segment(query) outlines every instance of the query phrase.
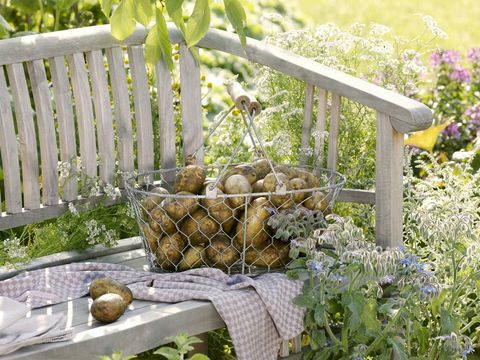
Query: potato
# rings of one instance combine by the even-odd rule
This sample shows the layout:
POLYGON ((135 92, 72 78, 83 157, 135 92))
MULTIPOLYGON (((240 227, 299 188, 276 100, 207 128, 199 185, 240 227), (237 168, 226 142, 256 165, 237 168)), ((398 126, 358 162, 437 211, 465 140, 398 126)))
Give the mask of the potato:
POLYGON ((304 201, 302 205, 306 207, 307 209, 311 210, 315 210, 323 212, 326 211, 329 206, 329 200, 327 195, 320 191, 315 191, 309 198, 304 201))
POLYGON ((264 186, 264 179, 263 179, 256 181, 252 186, 252 192, 255 193, 259 193, 266 192, 264 186))
POLYGON ((263 249, 258 250, 254 248, 250 248, 246 250, 245 257, 245 262, 247 265, 254 266, 261 268, 265 268, 272 269, 279 268, 287 265, 290 260, 289 255, 289 248, 288 244, 275 240, 272 244, 268 246, 263 249))
POLYGON ((150 192, 155 194, 150 195, 142 200, 141 203, 142 207, 142 211, 144 214, 144 216, 153 209, 159 206, 163 200, 165 198, 160 195, 162 195, 169 194, 168 190, 162 187, 157 187, 153 189, 150 192))
POLYGON ((183 168, 177 173, 174 185, 174 192, 178 193, 182 191, 186 191, 197 195, 200 191, 206 178, 206 174, 204 169, 197 165, 188 165, 183 168))
POLYGON ((90 311, 93 317, 100 322, 105 324, 114 322, 124 313, 127 307, 127 304, 121 296, 117 294, 113 293, 108 293, 102 295, 94 300, 91 306, 90 311))
MULTIPOLYGON (((264 178, 267 174, 271 172, 272 170, 267 160, 265 159, 256 159, 252 164, 252 165, 255 169, 257 173, 257 181, 264 178)), ((272 161, 272 165, 275 166, 275 165, 272 161)))
POLYGON ((109 293, 117 294, 122 297, 126 304, 130 304, 133 300, 133 296, 131 291, 128 287, 113 279, 109 277, 95 279, 90 285, 89 291, 92 299, 94 300, 103 295, 109 293))
MULTIPOLYGON (((275 176, 273 173, 270 173, 266 175, 264 179, 263 186, 266 192, 275 192, 276 190, 277 184, 275 176)), ((276 174, 279 180, 285 185, 287 185, 289 180, 288 176, 283 173, 277 172, 276 174)))
MULTIPOLYGON (((251 185, 247 179, 243 176, 239 174, 236 174, 229 177, 228 178, 225 183, 225 190, 227 194, 246 194, 251 193, 252 189, 251 185)), ((241 196, 237 197, 231 197, 227 199, 231 207, 235 209, 243 205, 246 200, 246 196, 241 196)))
POLYGON ((176 194, 178 195, 191 196, 189 197, 169 198, 165 199, 162 203, 163 208, 170 217, 172 219, 177 222, 182 219, 188 214, 194 213, 198 208, 198 200, 194 196, 194 194, 185 191, 181 191, 176 194))
MULTIPOLYGON (((202 193, 205 193, 206 188, 208 185, 212 185, 217 181, 214 179, 207 179, 203 184, 203 189, 202 193)), ((220 191, 224 192, 224 187, 222 183, 222 182, 218 181, 216 186, 218 190, 222 190, 220 191)))
POLYGON ((186 242, 182 236, 178 233, 171 235, 166 235, 160 240, 159 245, 155 253, 157 262, 159 266, 163 269, 167 270, 171 270, 176 269, 176 265, 178 264, 182 257, 182 252, 186 245, 186 242))
POLYGON ((230 176, 238 174, 243 176, 247 179, 250 184, 253 184, 257 179, 257 174, 255 169, 253 166, 246 164, 242 164, 236 166, 228 171, 226 175, 222 178, 222 183, 225 183, 226 181, 230 176))
POLYGON ((226 233, 226 234, 230 234, 232 230, 236 224, 236 220, 237 221, 235 217, 232 217, 225 221, 221 224, 222 231, 226 233))
MULTIPOLYGON (((229 206, 227 198, 223 197, 217 197, 213 199, 202 198, 200 201, 201 204, 211 217, 216 220, 219 224, 223 224, 226 221, 233 217, 233 209, 229 206)), ((223 191, 217 188, 217 195, 224 195, 223 191)))
POLYGON ((228 236, 224 235, 218 235, 211 241, 211 245, 207 247, 206 252, 209 265, 217 268, 226 269, 235 263, 240 257, 239 253, 232 244, 228 236))
POLYGON ((208 214, 204 209, 200 208, 198 210, 185 220, 181 227, 182 232, 188 240, 191 245, 200 245, 208 243, 208 241, 216 235, 220 229, 219 223, 208 215, 208 214))
POLYGON ((152 252, 155 252, 158 247, 158 242, 161 237, 161 233, 160 232, 156 232, 151 229, 149 225, 145 224, 144 226, 143 224, 143 233, 148 243, 149 247, 152 252))
POLYGON ((303 179, 307 184, 307 188, 312 188, 312 189, 321 187, 321 185, 320 181, 316 176, 309 172, 304 169, 296 169, 297 176, 296 177, 303 179))
POLYGON ((274 167, 275 172, 277 173, 279 172, 284 174, 288 176, 289 180, 290 179, 297 177, 297 173, 296 169, 288 165, 284 165, 282 164, 274 167))
MULTIPOLYGON (((304 180, 300 178, 294 178, 289 181, 288 186, 291 190, 300 190, 307 189, 308 187, 307 182, 304 180)), ((292 194, 292 200, 296 203, 301 203, 306 197, 308 193, 306 192, 300 192, 292 194)))
POLYGON ((177 267, 178 270, 183 271, 194 268, 197 268, 205 264, 206 261, 205 248, 202 246, 197 245, 189 248, 184 252, 181 260, 177 267))
POLYGON ((246 247, 253 246, 256 248, 260 248, 264 246, 271 237, 269 228, 267 224, 267 221, 271 214, 269 210, 273 205, 264 197, 261 197, 254 200, 249 206, 247 210, 247 219, 246 223, 245 240, 244 238, 244 229, 245 215, 242 215, 240 220, 237 224, 236 229, 236 235, 234 239, 234 242, 237 249, 242 249, 244 241, 246 247))
POLYGON ((160 208, 156 208, 151 212, 150 217, 149 225, 152 230, 157 233, 161 233, 172 234, 176 232, 177 230, 175 222, 168 216, 164 209, 160 208))

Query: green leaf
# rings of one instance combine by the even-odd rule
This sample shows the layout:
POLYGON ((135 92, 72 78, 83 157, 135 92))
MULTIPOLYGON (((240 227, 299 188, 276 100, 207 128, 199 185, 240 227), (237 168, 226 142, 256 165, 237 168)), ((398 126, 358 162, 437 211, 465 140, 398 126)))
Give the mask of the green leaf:
POLYGON ((369 299, 365 306, 364 306, 363 310, 361 314, 361 319, 365 325, 366 329, 375 335, 380 331, 381 323, 377 318, 377 304, 375 299, 369 299))
POLYGON ((150 0, 134 0, 135 18, 138 22, 147 27, 151 21, 154 15, 154 8, 150 0))
POLYGON ((183 34, 185 34, 185 24, 183 20, 182 3, 183 5, 184 0, 166 0, 165 3, 166 9, 168 14, 176 26, 180 29, 183 34))
POLYGON ((224 0, 225 11, 228 19, 237 33, 240 39, 242 46, 246 48, 246 39, 244 31, 244 28, 246 24, 246 14, 244 9, 242 5, 239 0, 224 0))
POLYGON ((203 354, 195 354, 189 359, 192 360, 209 360, 211 359, 207 356, 203 354))
POLYGON ((186 24, 185 39, 189 48, 194 46, 204 37, 208 30, 210 23, 210 15, 209 0, 196 0, 194 8, 191 15, 186 24))
POLYGON ((114 37, 118 40, 122 41, 132 34, 135 30, 136 23, 134 19, 134 7, 133 0, 122 0, 121 2, 112 15, 110 20, 111 26, 111 32, 114 37))
POLYGON ((169 69, 173 69, 173 63, 171 55, 172 53, 172 47, 169 39, 167 26, 166 21, 162 12, 158 8, 156 11, 156 24, 149 32, 145 44, 145 56, 147 64, 154 65, 161 57, 165 60, 169 68, 169 69))
POLYGON ((427 353, 429 346, 429 340, 430 336, 428 328, 424 326, 419 322, 415 321, 413 328, 414 334, 414 338, 416 338, 418 342, 419 347, 418 352, 419 355, 423 355, 427 353))
POLYGON ((440 315, 441 335, 442 335, 454 333, 457 333, 460 328, 461 322, 460 318, 457 316, 449 313, 448 310, 442 307, 440 310, 440 315))
POLYGON ((408 360, 409 358, 407 353, 406 353, 404 345, 398 341, 392 338, 389 338, 388 341, 392 346, 393 351, 393 355, 395 355, 391 357, 397 360, 408 360))
POLYGON ((108 19, 110 19, 110 14, 112 5, 114 0, 100 0, 100 3, 102 11, 107 18, 108 19))
POLYGON ((154 352, 154 354, 160 355, 164 357, 168 360, 181 360, 181 356, 179 354, 177 350, 169 347, 161 347, 154 352))
POLYGON ((8 31, 14 31, 14 29, 12 27, 1 14, 0 16, 0 27, 8 31))
POLYGON ((293 299, 293 303, 298 306, 313 309, 315 305, 315 301, 312 297, 312 296, 306 294, 302 294, 293 299))
POLYGON ((350 311, 349 326, 351 329, 351 331, 357 331, 361 327, 362 321, 362 314, 366 305, 365 297, 361 294, 357 293, 352 294, 347 294, 345 297, 344 303, 350 311))

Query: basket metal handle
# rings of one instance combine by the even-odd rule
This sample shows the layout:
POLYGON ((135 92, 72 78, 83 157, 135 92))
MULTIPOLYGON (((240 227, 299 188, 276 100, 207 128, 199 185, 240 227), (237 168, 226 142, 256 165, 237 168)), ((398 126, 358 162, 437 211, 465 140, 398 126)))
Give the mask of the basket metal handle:
POLYGON ((251 115, 255 111, 256 116, 261 112, 262 108, 260 104, 253 95, 246 92, 243 88, 240 83, 234 81, 227 84, 227 90, 235 105, 238 110, 243 111, 245 105, 251 115))

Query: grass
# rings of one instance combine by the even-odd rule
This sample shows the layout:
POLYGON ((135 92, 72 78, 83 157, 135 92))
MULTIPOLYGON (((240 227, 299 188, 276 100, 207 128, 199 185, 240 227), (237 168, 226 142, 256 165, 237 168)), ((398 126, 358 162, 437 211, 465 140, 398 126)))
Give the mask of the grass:
POLYGON ((430 15, 438 22, 438 26, 449 35, 448 39, 438 41, 438 47, 456 49, 463 52, 472 47, 480 47, 480 0, 405 0, 401 1, 391 0, 298 0, 297 4, 306 16, 311 19, 314 24, 332 22, 340 26, 345 26, 357 22, 367 23, 374 22, 389 26, 395 34, 411 38, 419 34, 424 28, 421 17, 416 14, 430 15))

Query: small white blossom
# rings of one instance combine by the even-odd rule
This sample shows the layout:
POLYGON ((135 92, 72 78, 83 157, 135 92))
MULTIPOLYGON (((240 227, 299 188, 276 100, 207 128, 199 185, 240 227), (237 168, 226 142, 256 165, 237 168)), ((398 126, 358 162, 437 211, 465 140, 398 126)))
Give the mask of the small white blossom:
POLYGON ((71 214, 73 214, 73 215, 78 217, 79 215, 79 213, 74 204, 70 202, 69 204, 68 202, 68 208, 71 214))

